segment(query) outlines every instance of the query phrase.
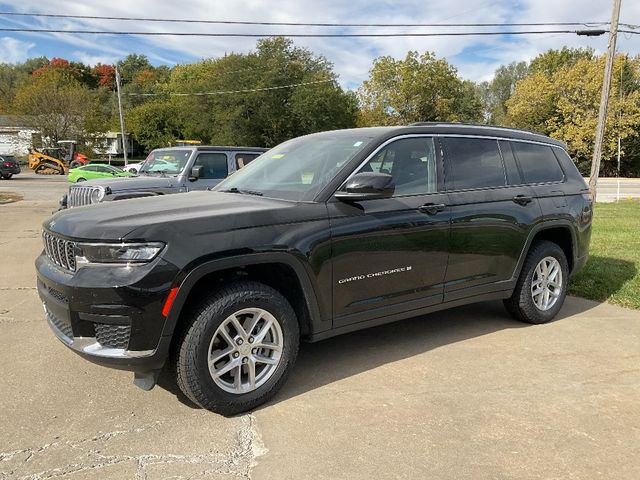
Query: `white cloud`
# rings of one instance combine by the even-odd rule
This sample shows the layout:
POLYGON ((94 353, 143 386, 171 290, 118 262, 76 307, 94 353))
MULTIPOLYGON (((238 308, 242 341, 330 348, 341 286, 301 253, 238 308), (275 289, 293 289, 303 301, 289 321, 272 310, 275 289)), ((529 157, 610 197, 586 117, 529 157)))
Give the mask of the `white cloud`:
POLYGON ((15 63, 23 61, 29 56, 29 51, 35 47, 35 43, 21 41, 11 37, 2 37, 0 40, 0 63, 15 63))
MULTIPOLYGON (((144 0, 133 2, 129 0, 86 0, 82 2, 65 0, 49 0, 46 11, 71 14, 233 20, 332 22, 340 23, 483 22, 530 22, 609 21, 611 7, 609 2, 574 0, 467 0, 463 3, 449 0, 370 0, 282 0, 275 2, 264 0, 245 0, 238 2, 223 0, 183 0, 179 2, 144 0)), ((373 58, 379 55, 405 56, 408 50, 433 51, 440 57, 445 57, 459 69, 460 74, 473 80, 489 79, 497 65, 529 59, 550 48, 591 46, 601 53, 606 47, 606 38, 580 37, 570 34, 536 36, 455 37, 412 37, 339 39, 335 38, 296 38, 294 42, 325 56, 334 63, 344 85, 354 86, 366 78, 373 58)), ((141 43, 154 62, 169 63, 188 61, 192 58, 216 57, 231 52, 247 52, 256 46, 254 38, 165 37, 136 37, 81 36, 60 34, 55 39, 70 44, 76 53, 76 57, 93 63, 139 51, 141 43)), ((270 27, 132 22, 80 21, 43 19, 29 23, 33 25, 122 30, 160 31, 311 33, 339 32, 344 30, 315 27, 270 27)), ((640 2, 623 2, 621 20, 632 23, 640 16, 640 2)), ((620 37, 619 50, 635 54, 640 52, 640 35, 627 39, 620 37)), ((41 0, 22 0, 18 8, 23 12, 42 11, 41 0)), ((374 29, 383 32, 430 31, 452 31, 451 27, 414 29, 402 28, 374 29)), ((552 29, 571 29, 575 27, 548 27, 552 29)), ((32 37, 40 42, 47 36, 32 37)))

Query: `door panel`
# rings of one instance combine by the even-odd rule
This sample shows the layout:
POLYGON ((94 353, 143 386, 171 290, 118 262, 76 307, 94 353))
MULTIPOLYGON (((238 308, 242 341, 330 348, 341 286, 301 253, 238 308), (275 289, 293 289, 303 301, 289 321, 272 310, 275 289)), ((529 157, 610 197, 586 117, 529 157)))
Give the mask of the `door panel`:
POLYGON ((449 301, 508 288, 531 229, 535 223, 541 219, 541 210, 534 191, 527 185, 509 186, 510 182, 521 182, 520 174, 507 145, 498 146, 496 139, 455 137, 441 139, 445 154, 444 162, 451 209, 451 229, 449 262, 445 278, 444 301, 449 301))
POLYGON ((202 166, 202 176, 194 181, 187 181, 187 188, 189 191, 196 190, 205 190, 216 185, 227 177, 229 169, 228 165, 229 159, 226 153, 222 152, 200 152, 196 158, 192 166, 202 166))
POLYGON ((353 205, 338 202, 329 204, 329 214, 332 233, 334 327, 385 315, 437 304, 442 301, 443 281, 447 263, 450 212, 447 206, 442 211, 431 214, 420 211, 420 207, 427 203, 447 205, 448 201, 447 194, 436 194, 366 201, 353 205))
POLYGON ((540 207, 529 186, 519 186, 485 190, 449 193, 451 208, 451 229, 450 254, 445 283, 445 302, 501 288, 500 282, 507 282, 511 279, 531 228, 541 217, 540 207), (515 197, 532 199, 529 203, 523 204, 514 202, 515 197), (485 288, 488 284, 492 284, 490 289, 485 288))
POLYGON ((334 326, 339 326, 441 303, 443 293, 443 283, 448 254, 449 218, 448 199, 446 194, 437 192, 442 189, 442 167, 440 155, 433 138, 429 136, 410 136, 393 140, 382 147, 358 171, 391 174, 396 188, 393 198, 370 200, 349 204, 337 201, 329 202, 328 209, 332 233, 334 326))

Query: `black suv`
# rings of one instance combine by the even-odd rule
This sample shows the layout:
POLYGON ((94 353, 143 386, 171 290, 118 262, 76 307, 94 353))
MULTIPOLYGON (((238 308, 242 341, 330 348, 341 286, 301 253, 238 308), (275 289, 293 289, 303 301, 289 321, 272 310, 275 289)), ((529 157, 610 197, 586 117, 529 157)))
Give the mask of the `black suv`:
POLYGON ((199 406, 229 415, 255 407, 273 396, 284 382, 296 359, 300 338, 311 341, 473 302, 501 299, 515 319, 537 324, 551 321, 564 303, 569 276, 583 266, 587 258, 593 205, 585 183, 560 142, 538 134, 502 128, 451 124, 417 124, 405 127, 383 127, 324 132, 294 139, 279 145, 211 190, 101 204, 59 212, 43 224, 44 252, 37 258, 38 288, 51 329, 69 348, 95 363, 134 371, 136 385, 152 389, 164 364, 175 369, 179 388, 199 406))
POLYGON ((11 155, 0 155, 0 176, 4 179, 11 179, 13 175, 21 173, 21 170, 19 164, 15 157, 11 155))

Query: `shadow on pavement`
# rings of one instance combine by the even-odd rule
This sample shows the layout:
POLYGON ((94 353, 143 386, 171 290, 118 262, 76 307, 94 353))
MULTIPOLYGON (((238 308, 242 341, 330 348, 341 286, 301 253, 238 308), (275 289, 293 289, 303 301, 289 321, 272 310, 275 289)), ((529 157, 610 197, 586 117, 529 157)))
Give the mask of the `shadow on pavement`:
MULTIPOLYGON (((315 343, 302 343, 297 361, 289 378, 279 393, 265 406, 285 400, 326 385, 376 368, 382 365, 400 360, 450 344, 512 328, 526 328, 532 326, 510 319, 501 302, 484 302, 451 309, 339 336, 315 343)), ((179 401, 192 408, 197 408, 176 386, 175 372, 164 369, 157 385, 176 395, 179 401)), ((599 303, 581 300, 573 302, 569 297, 555 321, 559 321, 595 307, 599 303)))

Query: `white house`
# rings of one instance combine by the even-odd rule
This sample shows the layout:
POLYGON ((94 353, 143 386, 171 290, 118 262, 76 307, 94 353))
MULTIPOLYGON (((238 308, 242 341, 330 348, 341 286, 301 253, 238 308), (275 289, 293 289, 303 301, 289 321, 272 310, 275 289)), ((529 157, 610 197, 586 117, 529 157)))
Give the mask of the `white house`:
POLYGON ((29 124, 22 117, 14 115, 0 115, 0 154, 20 156, 24 156, 28 155, 30 149, 34 143, 41 144, 41 139, 40 132, 35 128, 27 126, 29 124))

